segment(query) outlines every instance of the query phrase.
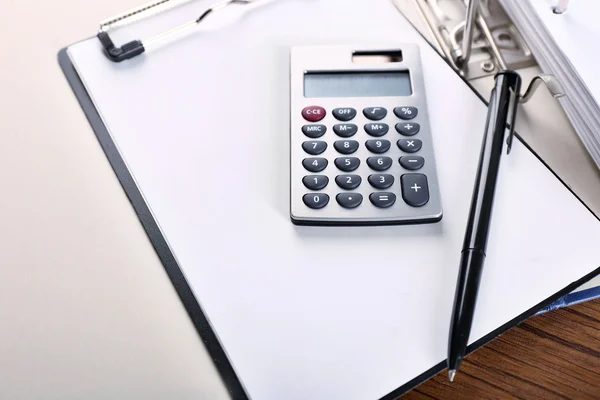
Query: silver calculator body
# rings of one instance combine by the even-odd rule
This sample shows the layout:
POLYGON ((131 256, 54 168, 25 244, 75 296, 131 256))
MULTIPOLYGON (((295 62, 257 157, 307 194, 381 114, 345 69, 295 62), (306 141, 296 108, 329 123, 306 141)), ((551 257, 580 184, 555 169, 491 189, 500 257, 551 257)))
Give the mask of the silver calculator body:
POLYGON ((442 207, 419 48, 414 44, 397 44, 392 47, 370 47, 326 46, 295 47, 291 49, 291 130, 290 145, 291 169, 290 214, 292 222, 299 225, 376 225, 430 223, 440 221, 442 217, 442 207))

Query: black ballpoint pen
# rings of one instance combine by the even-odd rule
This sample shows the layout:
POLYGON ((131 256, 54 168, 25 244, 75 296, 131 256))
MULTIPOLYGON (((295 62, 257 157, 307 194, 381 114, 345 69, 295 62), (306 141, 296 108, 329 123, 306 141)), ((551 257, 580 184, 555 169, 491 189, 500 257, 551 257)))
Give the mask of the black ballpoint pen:
POLYGON ((485 130, 466 231, 461 256, 460 266, 449 335, 448 360, 448 370, 450 381, 452 381, 465 355, 474 314, 481 275, 486 255, 486 248, 492 213, 496 185, 503 149, 505 133, 509 125, 508 150, 512 142, 516 113, 520 95, 521 79, 517 73, 510 71, 496 73, 494 87, 491 93, 485 130))

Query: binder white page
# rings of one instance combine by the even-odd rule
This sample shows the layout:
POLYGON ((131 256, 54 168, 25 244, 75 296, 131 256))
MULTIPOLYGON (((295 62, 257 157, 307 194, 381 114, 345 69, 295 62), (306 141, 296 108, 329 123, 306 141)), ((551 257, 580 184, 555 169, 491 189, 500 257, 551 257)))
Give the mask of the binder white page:
MULTIPOLYGON (((94 105, 178 263, 249 397, 264 400, 375 399, 399 394, 431 376, 445 359, 449 324, 460 253, 487 111, 486 106, 435 52, 388 0, 281 0, 234 8, 215 14, 209 27, 127 62, 113 63, 106 58, 96 37, 68 47, 68 55, 94 105), (444 210, 443 220, 435 225, 364 227, 297 227, 291 223, 289 213, 289 50, 294 45, 335 45, 388 44, 392 49, 406 42, 420 45, 444 210)), ((472 343, 497 330, 600 267, 600 223, 529 149, 516 139, 511 154, 503 158, 485 267, 471 339, 472 343)), ((114 32, 116 43, 145 37, 194 18, 212 2, 198 1, 114 32)))
POLYGON ((600 27, 597 21, 600 10, 600 2, 593 0, 584 0, 570 1, 567 10, 560 14, 552 12, 557 1, 547 0, 500 0, 510 17, 518 27, 543 70, 557 76, 563 85, 567 96, 559 100, 579 136, 596 163, 600 168, 600 76, 597 71, 600 63, 600 55, 597 51, 600 39, 600 27))

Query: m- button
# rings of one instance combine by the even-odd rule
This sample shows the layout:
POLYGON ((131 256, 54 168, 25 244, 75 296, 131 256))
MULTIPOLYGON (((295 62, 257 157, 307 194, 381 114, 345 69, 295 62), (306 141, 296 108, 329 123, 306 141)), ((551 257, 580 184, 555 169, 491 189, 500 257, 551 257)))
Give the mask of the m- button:
POLYGON ((302 115, 304 119, 310 122, 317 122, 322 120, 326 115, 326 111, 323 107, 317 106, 309 106, 305 108, 304 108, 302 112, 302 115))

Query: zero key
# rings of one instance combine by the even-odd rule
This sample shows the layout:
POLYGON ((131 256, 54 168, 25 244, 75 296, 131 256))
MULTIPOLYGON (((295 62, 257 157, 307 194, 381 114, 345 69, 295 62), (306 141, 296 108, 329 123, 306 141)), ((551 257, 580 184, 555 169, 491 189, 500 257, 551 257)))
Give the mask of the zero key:
POLYGON ((308 106, 303 109, 302 114, 303 118, 306 120, 310 122, 317 122, 323 120, 326 115, 326 111, 323 107, 317 106, 308 106))

